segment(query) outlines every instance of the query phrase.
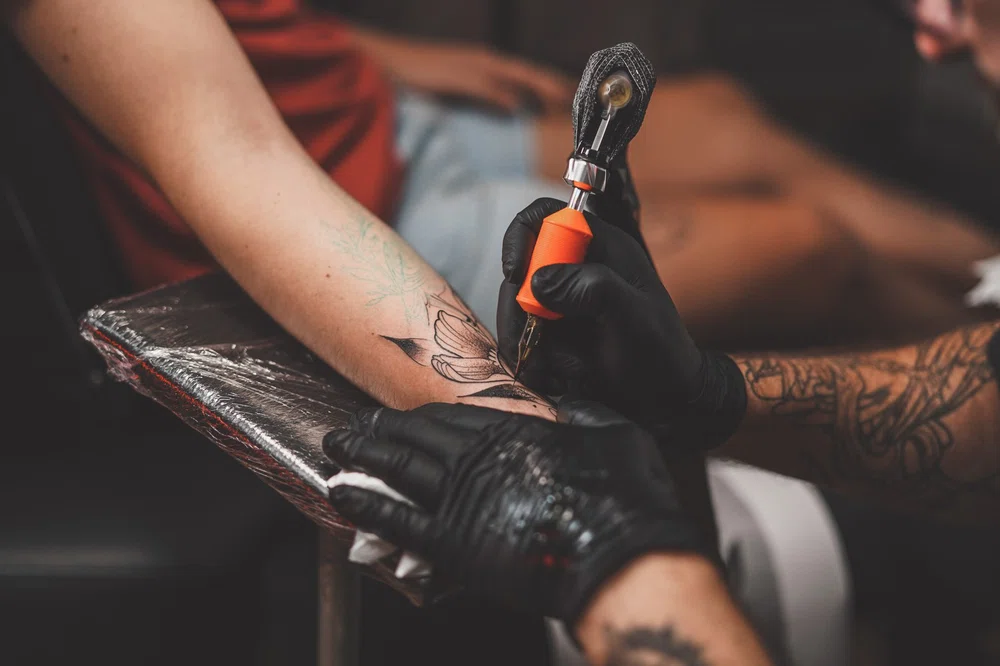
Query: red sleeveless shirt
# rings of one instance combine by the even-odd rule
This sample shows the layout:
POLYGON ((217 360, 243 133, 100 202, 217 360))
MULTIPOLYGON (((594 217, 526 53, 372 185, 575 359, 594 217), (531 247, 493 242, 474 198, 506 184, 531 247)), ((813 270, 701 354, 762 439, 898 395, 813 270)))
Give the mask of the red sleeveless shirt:
MULTIPOLYGON (((391 217, 401 176, 401 168, 395 156, 392 90, 374 62, 352 46, 349 29, 333 17, 313 13, 301 6, 300 0, 217 0, 216 2, 291 130, 318 164, 352 196, 384 220, 391 217)), ((134 287, 141 289, 202 274, 216 267, 211 256, 150 180, 98 134, 96 130, 75 114, 67 114, 72 137, 81 152, 92 190, 134 287)))

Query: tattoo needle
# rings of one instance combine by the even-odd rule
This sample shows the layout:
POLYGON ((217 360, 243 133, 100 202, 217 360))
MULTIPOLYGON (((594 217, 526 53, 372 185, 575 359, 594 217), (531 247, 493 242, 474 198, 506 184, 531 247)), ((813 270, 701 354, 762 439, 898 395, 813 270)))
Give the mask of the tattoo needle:
POLYGON ((518 356, 513 378, 516 383, 522 367, 530 352, 537 344, 537 335, 539 331, 538 318, 534 315, 528 314, 527 321, 518 344, 518 356))
POLYGON ((577 264, 582 262, 593 235, 583 213, 590 195, 594 190, 603 191, 602 178, 606 178, 606 171, 591 160, 599 154, 609 126, 618 111, 631 103, 633 95, 633 83, 625 72, 618 71, 605 78, 598 87, 597 94, 602 110, 600 122, 589 150, 571 156, 565 178, 573 188, 567 207, 545 218, 540 228, 525 278, 516 299, 528 316, 518 347, 518 356, 513 378, 516 381, 525 363, 539 341, 542 327, 541 319, 556 320, 563 316, 545 308, 532 294, 531 279, 539 268, 555 264, 577 264))

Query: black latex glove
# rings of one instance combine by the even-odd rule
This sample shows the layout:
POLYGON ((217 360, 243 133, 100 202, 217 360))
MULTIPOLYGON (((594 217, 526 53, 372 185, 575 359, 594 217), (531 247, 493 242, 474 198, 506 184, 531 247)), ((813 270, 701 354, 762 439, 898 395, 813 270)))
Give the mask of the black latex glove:
MULTIPOLYGON (((565 315, 562 320, 545 321, 539 344, 522 369, 520 379, 529 387, 546 394, 582 397, 606 403, 674 445, 708 449, 722 443, 735 431, 746 409, 745 383, 737 365, 725 355, 700 350, 690 336, 646 252, 634 237, 588 213, 586 217, 594 234, 584 265, 553 265, 537 271, 532 282, 533 294, 545 307, 565 315)), ((500 353, 513 368, 526 315, 516 300, 542 220, 567 204, 553 199, 540 199, 517 215, 505 235, 503 247, 503 268, 505 279, 500 292, 497 321, 500 353)))
POLYGON ((628 164, 627 150, 620 153, 608 169, 608 179, 604 191, 589 198, 588 205, 601 219, 624 231, 638 242, 648 256, 648 250, 640 231, 638 219, 640 204, 628 164))
POLYGON ((598 404, 563 404, 559 418, 588 425, 573 425, 464 405, 430 405, 405 413, 386 408, 361 412, 349 429, 328 433, 323 450, 341 467, 374 475, 421 506, 416 508, 363 489, 338 485, 330 491, 330 501, 340 514, 360 528, 431 561, 436 575, 513 607, 574 623, 600 585, 636 557, 651 552, 706 552, 696 530, 679 511, 671 479, 650 435, 598 404))

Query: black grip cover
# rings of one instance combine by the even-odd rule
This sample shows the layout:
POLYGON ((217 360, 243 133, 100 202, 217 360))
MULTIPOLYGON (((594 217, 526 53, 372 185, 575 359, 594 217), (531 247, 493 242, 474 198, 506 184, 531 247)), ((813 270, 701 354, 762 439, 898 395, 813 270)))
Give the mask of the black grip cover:
POLYGON ((609 75, 620 70, 627 72, 634 85, 632 103, 619 111, 611 124, 600 152, 610 164, 624 150, 640 129, 656 82, 656 77, 652 64, 634 43, 627 42, 593 53, 588 61, 575 96, 573 108, 574 142, 576 147, 589 147, 601 118, 602 110, 598 100, 598 87, 609 75))

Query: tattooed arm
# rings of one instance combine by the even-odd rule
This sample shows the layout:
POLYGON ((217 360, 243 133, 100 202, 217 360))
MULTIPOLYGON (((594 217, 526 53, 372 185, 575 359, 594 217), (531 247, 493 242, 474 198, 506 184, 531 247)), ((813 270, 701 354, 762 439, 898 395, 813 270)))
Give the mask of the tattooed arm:
POLYGON ((721 452, 745 461, 842 490, 874 496, 899 506, 995 521, 1000 514, 1000 396, 986 350, 1000 323, 989 323, 952 332, 921 344, 889 351, 813 357, 751 356, 737 359, 746 379, 748 400, 747 415, 742 426, 721 452))
POLYGON ((10 16, 13 32, 60 90, 124 153, 149 173, 217 260, 271 316, 336 369, 385 404, 406 408, 433 401, 473 401, 503 409, 538 413, 549 408, 537 396, 513 385, 508 368, 498 361, 494 341, 443 281, 400 237, 340 190, 303 150, 284 123, 216 7, 207 0, 145 0, 140 7, 130 0, 19 0, 10 16))
POLYGON ((634 561, 597 593, 575 629, 589 659, 594 666, 764 666, 771 663, 759 641, 731 599, 717 571, 709 564, 700 558, 665 554, 647 556, 634 561))

